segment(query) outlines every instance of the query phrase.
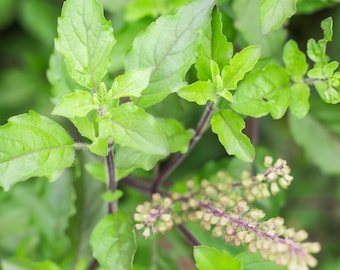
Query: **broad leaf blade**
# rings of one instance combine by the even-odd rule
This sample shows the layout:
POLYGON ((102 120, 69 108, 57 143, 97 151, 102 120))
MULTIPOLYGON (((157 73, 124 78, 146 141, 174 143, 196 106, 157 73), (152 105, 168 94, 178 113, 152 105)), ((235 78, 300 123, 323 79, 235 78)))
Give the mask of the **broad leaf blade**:
POLYGON ((296 0, 262 0, 261 3, 259 17, 261 28, 263 33, 266 34, 277 29, 281 27, 286 20, 296 13, 296 0))
POLYGON ((7 124, 0 127, 0 173, 1 177, 0 184, 6 191, 14 184, 34 176, 46 176, 52 181, 56 179, 63 169, 69 167, 73 162, 74 157, 73 142, 67 132, 59 125, 53 121, 34 112, 30 111, 29 113, 16 116, 9 119, 7 124))
POLYGON ((238 53, 234 55, 234 56, 230 61, 229 65, 225 66, 222 71, 222 78, 224 85, 225 89, 230 90, 237 88, 237 83, 244 78, 245 74, 253 69, 259 58, 260 58, 261 52, 260 46, 249 46, 238 53))
POLYGON ((103 14, 102 6, 95 0, 69 0, 64 3, 61 16, 58 20, 58 37, 55 41, 55 46, 58 51, 64 55, 70 75, 80 84, 90 89, 97 87, 99 83, 106 73, 111 61, 109 56, 112 48, 115 42, 111 23, 106 20, 103 14))
POLYGON ((239 158, 247 162, 251 162, 253 160, 255 153, 254 147, 252 145, 249 138, 241 132, 245 128, 245 124, 242 118, 241 118, 230 110, 223 110, 225 111, 215 112, 211 120, 212 131, 218 135, 219 140, 225 148, 228 154, 237 156, 239 158))
POLYGON ((126 70, 148 67, 156 67, 151 77, 150 85, 143 93, 142 97, 138 98, 138 105, 145 107, 152 105, 161 101, 169 94, 178 90, 184 83, 184 76, 191 65, 195 62, 196 50, 201 38, 199 31, 202 31, 209 21, 211 10, 216 1, 212 0, 197 0, 181 8, 173 15, 162 16, 154 23, 141 35, 134 40, 132 48, 128 54, 125 63, 126 70))
POLYGON ((232 270, 242 270, 242 267, 240 261, 230 256, 227 252, 223 251, 221 252, 215 249, 216 248, 212 248, 205 246, 198 246, 194 247, 194 255, 196 266, 197 266, 199 270, 221 270, 225 269, 232 270))
POLYGON ((263 116, 269 113, 276 119, 281 118, 287 110, 290 100, 289 77, 282 67, 272 64, 270 64, 261 70, 256 70, 252 72, 242 81, 233 97, 232 108, 237 112, 248 116, 259 117, 263 116))
POLYGON ((132 269, 132 263, 135 251, 136 251, 136 245, 135 234, 133 224, 130 220, 129 215, 121 211, 117 211, 111 215, 103 218, 95 228, 91 236, 90 241, 93 251, 93 255, 98 261, 101 267, 106 270, 114 269, 121 270, 127 270, 132 269))
POLYGON ((119 145, 132 148, 139 151, 150 154, 165 155, 168 153, 168 147, 166 139, 163 133, 158 126, 154 117, 146 112, 142 109, 129 102, 111 110, 112 115, 111 119, 105 119, 99 123, 99 135, 105 139, 112 138, 119 145))

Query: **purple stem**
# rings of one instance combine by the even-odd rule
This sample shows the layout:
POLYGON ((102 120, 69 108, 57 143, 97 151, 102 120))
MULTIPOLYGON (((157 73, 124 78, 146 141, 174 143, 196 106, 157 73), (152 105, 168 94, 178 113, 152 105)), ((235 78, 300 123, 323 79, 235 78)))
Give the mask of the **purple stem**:
POLYGON ((165 181, 165 180, 178 166, 188 154, 200 138, 205 130, 205 128, 211 117, 213 112, 214 103, 210 101, 207 105, 205 110, 200 120, 196 129, 193 137, 190 141, 189 143, 188 150, 186 153, 179 153, 175 155, 173 159, 169 162, 161 172, 154 178, 153 183, 151 189, 151 194, 158 192, 159 187, 161 183, 165 181))
MULTIPOLYGON (((114 161, 113 148, 113 143, 109 143, 108 148, 108 154, 105 158, 105 163, 107 171, 108 181, 108 190, 112 191, 113 193, 116 189, 115 169, 114 161)), ((115 212, 117 208, 117 202, 115 201, 108 203, 108 213, 111 214, 115 212)))
POLYGON ((197 246, 201 245, 200 243, 190 232, 183 224, 179 224, 178 227, 180 230, 192 244, 193 246, 197 246))

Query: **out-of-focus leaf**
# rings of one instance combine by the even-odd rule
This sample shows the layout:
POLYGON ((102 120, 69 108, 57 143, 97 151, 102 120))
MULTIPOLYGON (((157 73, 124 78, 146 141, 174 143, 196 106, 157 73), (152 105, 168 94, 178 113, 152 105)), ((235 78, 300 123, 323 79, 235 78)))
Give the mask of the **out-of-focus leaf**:
POLYGON ((62 269, 57 266, 57 265, 50 261, 34 262, 31 261, 27 259, 21 258, 12 258, 10 259, 2 260, 1 264, 2 268, 2 270, 58 270, 62 269))
MULTIPOLYGON (((106 215, 107 204, 100 198, 105 190, 106 185, 102 182, 94 180, 85 170, 83 165, 88 163, 91 161, 89 153, 79 152, 77 155, 79 163, 76 163, 75 168, 76 175, 72 183, 75 191, 74 206, 75 210, 68 223, 69 224, 66 232, 70 240, 70 256, 72 259, 74 269, 82 269, 86 268, 93 258, 91 249, 89 243, 90 236, 94 228, 100 219, 106 215)), ((96 178, 98 173, 98 178, 103 176, 105 182, 106 174, 104 166, 100 169, 98 165, 94 174, 92 169, 88 169, 96 178)))
POLYGON ((86 1, 80 0, 69 0, 64 3, 61 16, 58 20, 58 37, 55 41, 55 46, 58 51, 63 54, 68 65, 68 70, 71 76, 80 84, 90 89, 97 87, 99 83, 106 73, 111 61, 109 56, 111 49, 115 42, 113 34, 112 24, 104 18, 102 6, 95 0, 90 0, 86 1))
POLYGON ((15 14, 15 10, 16 0, 2 0, 0 3, 0 30, 1 30, 7 26, 13 19, 15 14))
POLYGON ((234 13, 234 25, 237 31, 237 34, 241 42, 241 46, 244 47, 251 45, 261 45, 261 57, 271 57, 275 56, 280 57, 282 54, 282 46, 285 41, 286 37, 286 31, 282 28, 264 35, 262 31, 259 20, 259 7, 261 3, 261 0, 238 0, 232 2, 232 6, 234 13))
POLYGON ((38 38, 39 42, 43 43, 50 48, 53 44, 53 39, 56 35, 56 21, 59 10, 59 6, 55 5, 48 1, 32 0, 24 1, 18 5, 17 5, 19 13, 18 17, 20 21, 22 26, 30 33, 35 37, 38 38))
POLYGON ((73 141, 65 130, 58 124, 53 121, 34 112, 30 111, 29 113, 15 116, 9 119, 7 124, 0 127, 0 172, 1 178, 0 183, 6 191, 15 183, 26 180, 31 177, 36 176, 46 176, 52 181, 56 179, 63 169, 69 167, 73 162, 74 156, 73 141))
POLYGON ((183 79, 190 66, 194 63, 196 54, 195 51, 200 41, 201 36, 199 33, 207 24, 210 17, 210 13, 215 1, 213 0, 198 0, 180 8, 175 14, 171 15, 162 16, 155 22, 141 35, 136 38, 130 51, 128 52, 125 63, 125 68, 129 70, 137 68, 156 67, 152 74, 149 87, 144 91, 142 96, 138 100, 138 105, 145 107, 152 105, 159 102, 172 92, 177 91, 184 83, 183 79))
POLYGON ((262 0, 260 8, 259 17, 261 28, 263 33, 266 34, 277 29, 281 27, 288 18, 295 14, 296 10, 296 4, 297 0, 262 0))
POLYGON ((127 270, 132 269, 132 263, 136 248, 136 243, 134 227, 130 219, 129 215, 119 210, 114 213, 102 219, 95 228, 91 236, 90 241, 94 256, 98 261, 101 267, 105 270, 117 269, 118 270, 127 270))
POLYGON ((75 89, 80 87, 76 83, 70 76, 67 70, 67 67, 63 55, 55 50, 50 57, 49 63, 49 67, 47 71, 47 77, 52 86, 51 92, 54 97, 54 99, 59 100, 59 98, 74 91, 75 89))
POLYGON ((311 110, 311 113, 306 116, 301 120, 299 120, 294 117, 289 117, 289 123, 294 140, 303 148, 309 161, 322 169, 326 174, 340 174, 339 159, 338 154, 340 150, 340 129, 339 122, 335 121, 334 117, 338 108, 331 105, 324 104, 320 106, 318 101, 316 105, 319 109, 324 111, 311 110))
POLYGON ((240 261, 230 256, 227 252, 223 251, 222 252, 210 247, 204 246, 195 246, 194 249, 194 256, 196 265, 199 270, 226 270, 224 269, 233 270, 242 270, 242 267, 240 261))
POLYGON ((223 110, 225 111, 215 112, 211 120, 211 125, 213 132, 217 134, 220 141, 225 148, 228 154, 237 156, 239 158, 247 162, 251 162, 253 160, 255 153, 254 147, 252 145, 249 138, 241 132, 245 128, 245 124, 242 118, 241 118, 230 110, 223 110))

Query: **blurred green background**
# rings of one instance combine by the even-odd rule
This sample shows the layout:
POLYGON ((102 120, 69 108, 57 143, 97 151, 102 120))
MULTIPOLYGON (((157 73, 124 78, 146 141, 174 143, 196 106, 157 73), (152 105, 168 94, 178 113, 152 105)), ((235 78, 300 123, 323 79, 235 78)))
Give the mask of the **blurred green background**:
MULTIPOLYGON (((289 115, 278 121, 273 121, 269 116, 256 120, 247 120, 248 126, 259 127, 256 134, 247 131, 249 135, 257 141, 257 161, 265 154, 269 154, 286 159, 296 180, 286 193, 270 201, 262 202, 262 206, 272 215, 283 215, 288 226, 307 229, 311 240, 322 242, 322 252, 318 254, 319 264, 316 269, 327 270, 340 269, 340 105, 328 105, 323 103, 313 90, 310 99, 311 109, 307 118, 299 121, 289 115)), ((14 256, 37 260, 50 259, 62 265, 70 265, 71 256, 65 255, 73 244, 68 240, 77 238, 68 224, 75 212, 74 203, 80 202, 75 199, 77 192, 85 191, 84 200, 93 207, 85 210, 87 217, 92 220, 86 227, 89 231, 102 212, 97 212, 102 206, 99 196, 102 190, 102 184, 90 180, 91 192, 78 186, 76 182, 79 173, 76 166, 70 171, 65 173, 59 181, 49 185, 46 180, 36 179, 17 185, 9 192, 0 191, 0 260, 14 256), (74 235, 68 239, 64 233, 67 228, 67 236, 74 235)), ((53 40, 56 36, 57 18, 60 14, 63 0, 0 0, 0 124, 5 124, 8 118, 32 109, 44 115, 49 115, 53 107, 53 101, 60 90, 52 89, 47 77, 50 56, 53 52, 53 40)), ((340 61, 340 0, 299 0, 297 7, 297 14, 281 29, 266 36, 262 35, 256 21, 257 9, 260 0, 222 0, 218 2, 223 15, 224 31, 229 40, 234 42, 236 49, 252 44, 261 44, 264 57, 281 62, 282 46, 287 39, 292 38, 297 41, 301 50, 305 51, 308 38, 322 39, 320 21, 331 15, 334 21, 334 41, 328 45, 328 53, 331 59, 340 61)), ((106 16, 113 24, 117 41, 112 52, 113 63, 109 70, 112 78, 123 71, 124 52, 129 48, 134 37, 159 15, 167 13, 188 0, 101 0, 105 8, 106 16)), ((171 180, 175 181, 192 175, 209 162, 227 160, 228 166, 248 167, 227 157, 224 151, 212 133, 207 132, 194 150, 178 170, 172 175, 171 180)), ((180 100, 172 94, 165 101, 149 110, 156 115, 164 117, 174 117, 181 121, 188 128, 194 128, 199 118, 203 108, 180 100)), ((130 201, 128 195, 123 198, 122 207, 128 209, 135 207, 141 197, 128 190, 133 194, 130 201)), ((173 269, 168 261, 164 267, 160 262, 160 269, 173 269)), ((188 75, 188 79, 195 79, 195 73, 193 69, 188 75)), ((137 263, 144 254, 136 254, 137 263)), ((143 245, 143 239, 139 236, 139 245, 143 245)))

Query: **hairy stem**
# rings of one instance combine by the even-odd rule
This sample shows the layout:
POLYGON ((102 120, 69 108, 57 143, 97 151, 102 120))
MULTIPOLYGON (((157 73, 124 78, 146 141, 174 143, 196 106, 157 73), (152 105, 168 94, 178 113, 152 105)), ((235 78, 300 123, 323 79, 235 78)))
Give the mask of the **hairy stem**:
MULTIPOLYGON (((108 148, 108 154, 105 158, 105 163, 107 171, 108 186, 108 190, 114 192, 116 189, 115 169, 114 160, 113 147, 113 143, 109 143, 108 148)), ((108 207, 108 213, 110 214, 114 213, 117 209, 117 201, 112 201, 114 202, 109 202, 108 207)))
POLYGON ((213 111, 214 103, 210 101, 207 105, 205 110, 198 124, 193 137, 190 141, 189 143, 188 150, 186 153, 179 153, 176 155, 174 157, 156 177, 154 178, 153 183, 151 188, 151 192, 152 194, 158 192, 159 187, 161 183, 165 181, 165 180, 178 166, 185 158, 197 142, 201 137, 212 115, 213 111))

